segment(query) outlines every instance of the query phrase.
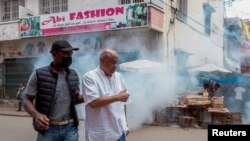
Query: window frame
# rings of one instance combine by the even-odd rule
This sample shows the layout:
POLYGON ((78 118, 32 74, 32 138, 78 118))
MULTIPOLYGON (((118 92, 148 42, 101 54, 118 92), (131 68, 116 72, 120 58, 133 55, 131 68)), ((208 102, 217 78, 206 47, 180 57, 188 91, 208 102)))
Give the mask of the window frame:
POLYGON ((68 0, 39 0, 39 14, 41 15, 54 13, 67 12, 68 10, 68 0))
POLYGON ((1 20, 4 21, 8 21, 17 20, 19 17, 19 7, 20 5, 25 7, 25 0, 3 0, 1 1, 2 5, 1 3, 2 7, 2 13, 1 17, 2 16, 1 20))
POLYGON ((187 17, 188 7, 188 0, 177 0, 178 4, 177 2, 178 6, 178 13, 177 18, 182 21, 185 22, 187 21, 187 17))
POLYGON ((119 4, 123 5, 124 4, 138 3, 143 3, 145 1, 143 0, 119 0, 119 4))

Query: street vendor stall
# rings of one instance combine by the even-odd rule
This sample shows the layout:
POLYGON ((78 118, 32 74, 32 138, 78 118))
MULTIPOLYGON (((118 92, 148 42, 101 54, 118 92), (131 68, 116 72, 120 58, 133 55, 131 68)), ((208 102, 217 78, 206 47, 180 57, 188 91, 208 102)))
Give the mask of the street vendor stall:
POLYGON ((199 124, 203 123, 204 115, 204 111, 210 106, 211 102, 210 98, 209 97, 205 97, 200 95, 189 95, 191 96, 187 96, 187 107, 189 115, 195 118, 198 125, 201 125, 199 124))
POLYGON ((231 121, 231 119, 229 111, 227 108, 208 108, 208 112, 211 113, 211 123, 214 124, 215 124, 217 120, 219 122, 222 124, 229 124, 231 121))
POLYGON ((181 116, 186 116, 187 114, 187 105, 181 104, 183 105, 177 104, 179 105, 171 104, 166 106, 166 110, 167 118, 169 123, 173 123, 178 121, 178 117, 181 116))

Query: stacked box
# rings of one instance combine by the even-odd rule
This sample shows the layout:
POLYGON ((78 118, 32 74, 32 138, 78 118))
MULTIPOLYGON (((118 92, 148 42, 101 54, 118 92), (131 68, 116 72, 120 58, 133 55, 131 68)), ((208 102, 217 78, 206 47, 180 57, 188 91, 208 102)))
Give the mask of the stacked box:
POLYGON ((197 100, 196 98, 187 98, 187 105, 195 105, 197 100))
POLYGON ((204 97, 199 95, 194 95, 196 96, 191 96, 187 97, 187 101, 186 99, 187 103, 187 105, 203 105, 210 104, 210 99, 209 101, 208 97, 204 97))
POLYGON ((212 107, 215 108, 223 108, 224 106, 224 97, 213 97, 212 100, 212 107))
POLYGON ((217 121, 221 123, 222 124, 226 124, 231 123, 231 118, 230 114, 226 113, 222 114, 223 113, 218 114, 218 113, 214 115, 215 119, 215 121, 217 121))
POLYGON ((182 128, 194 127, 195 122, 195 118, 194 117, 186 116, 179 116, 177 117, 179 126, 182 128))
POLYGON ((208 97, 199 97, 198 96, 197 101, 208 101, 209 100, 208 97))
POLYGON ((187 104, 187 97, 186 96, 182 96, 179 98, 179 102, 181 105, 186 104, 187 104))

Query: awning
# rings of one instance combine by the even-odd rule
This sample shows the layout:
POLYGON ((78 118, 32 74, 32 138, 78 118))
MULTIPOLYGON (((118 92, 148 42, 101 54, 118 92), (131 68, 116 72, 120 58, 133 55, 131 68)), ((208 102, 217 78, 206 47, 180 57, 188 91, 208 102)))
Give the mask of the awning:
POLYGON ((191 68, 190 70, 189 68, 189 72, 213 72, 228 73, 232 73, 231 71, 224 68, 211 63, 207 64, 191 68))
POLYGON ((148 72, 162 70, 165 68, 163 64, 156 62, 148 60, 136 60, 134 61, 126 62, 119 65, 120 69, 124 71, 135 72, 148 72))
POLYGON ((235 74, 234 75, 223 77, 212 77, 211 79, 217 82, 217 83, 224 84, 240 84, 244 85, 249 84, 250 80, 250 77, 249 76, 245 76, 238 74, 239 75, 235 74))

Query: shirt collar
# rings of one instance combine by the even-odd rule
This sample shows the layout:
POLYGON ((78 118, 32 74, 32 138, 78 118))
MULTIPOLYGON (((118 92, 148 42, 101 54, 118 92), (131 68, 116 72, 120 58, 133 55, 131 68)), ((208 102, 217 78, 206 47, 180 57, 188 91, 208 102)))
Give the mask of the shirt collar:
POLYGON ((97 68, 98 72, 100 72, 104 77, 108 78, 112 78, 114 75, 113 73, 111 77, 106 76, 104 71, 99 67, 97 68))

